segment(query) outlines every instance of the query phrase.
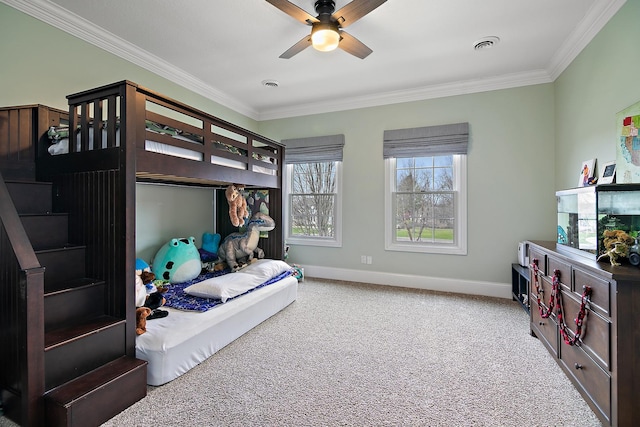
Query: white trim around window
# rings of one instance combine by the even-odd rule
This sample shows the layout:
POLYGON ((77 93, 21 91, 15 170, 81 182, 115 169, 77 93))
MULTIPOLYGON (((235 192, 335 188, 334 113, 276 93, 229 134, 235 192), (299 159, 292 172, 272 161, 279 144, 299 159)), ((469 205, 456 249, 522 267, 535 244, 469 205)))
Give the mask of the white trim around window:
POLYGON ((336 161, 336 189, 334 210, 334 217, 335 221, 334 228, 334 238, 320 237, 303 237, 290 235, 291 188, 293 168, 293 164, 285 164, 285 177, 283 197, 284 203, 284 222, 285 240, 287 244, 328 247, 342 247, 342 161, 336 161))
POLYGON ((395 218, 392 191, 395 187, 396 172, 396 158, 385 158, 385 207, 385 250, 394 251, 459 255, 467 255, 467 175, 466 154, 453 155, 455 196, 455 238, 453 244, 425 243, 405 243, 394 241, 395 218))

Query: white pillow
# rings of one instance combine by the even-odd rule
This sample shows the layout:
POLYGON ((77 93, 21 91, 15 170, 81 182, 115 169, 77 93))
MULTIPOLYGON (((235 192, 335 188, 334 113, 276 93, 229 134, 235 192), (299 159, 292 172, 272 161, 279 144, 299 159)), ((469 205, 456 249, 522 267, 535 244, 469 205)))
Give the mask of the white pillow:
POLYGON ((188 294, 197 297, 221 299, 223 303, 229 299, 242 294, 250 290, 276 276, 292 268, 284 261, 264 259, 255 262, 238 272, 225 274, 225 275, 215 277, 193 284, 183 290, 188 294))
POLYGON ((263 279, 260 283, 264 283, 271 278, 275 277, 284 272, 291 270, 291 266, 281 260, 261 259, 254 262, 241 270, 242 273, 251 274, 263 279))
POLYGON ((196 297, 220 299, 224 303, 228 299, 244 293, 254 288, 265 281, 258 278, 258 277, 241 272, 237 272, 215 277, 193 284, 183 290, 188 294, 196 297))

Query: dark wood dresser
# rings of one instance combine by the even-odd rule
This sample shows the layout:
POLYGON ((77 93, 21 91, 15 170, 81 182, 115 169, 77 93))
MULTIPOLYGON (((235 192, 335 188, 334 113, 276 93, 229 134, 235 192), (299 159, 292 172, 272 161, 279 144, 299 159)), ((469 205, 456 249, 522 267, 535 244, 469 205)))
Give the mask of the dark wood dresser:
POLYGON ((612 267, 608 261, 600 262, 564 251, 553 242, 529 241, 529 252, 531 280, 530 291, 530 326, 532 335, 539 338, 605 426, 640 426, 640 268, 627 265, 612 267), (591 288, 590 300, 585 305, 583 326, 579 329, 575 323, 585 296, 585 285, 591 288), (574 340, 577 332, 581 337, 573 346, 565 342, 574 340), (554 275, 559 296, 554 295, 554 275), (533 266, 534 260, 538 265, 537 278, 533 266), (564 337, 561 330, 562 322, 566 325, 564 337), (562 309, 559 317, 558 306, 562 309))

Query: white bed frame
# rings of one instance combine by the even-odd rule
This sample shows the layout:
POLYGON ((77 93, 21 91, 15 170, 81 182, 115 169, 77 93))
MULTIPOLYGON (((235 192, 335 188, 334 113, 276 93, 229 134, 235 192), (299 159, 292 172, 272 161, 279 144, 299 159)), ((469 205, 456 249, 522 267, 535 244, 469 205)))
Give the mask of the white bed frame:
POLYGON ((154 319, 147 322, 147 332, 136 338, 136 357, 147 361, 147 384, 154 386, 165 384, 190 370, 245 333, 291 304, 297 297, 298 281, 294 276, 288 276, 282 280, 226 302, 205 312, 193 312, 167 308, 169 315, 164 318, 154 319))

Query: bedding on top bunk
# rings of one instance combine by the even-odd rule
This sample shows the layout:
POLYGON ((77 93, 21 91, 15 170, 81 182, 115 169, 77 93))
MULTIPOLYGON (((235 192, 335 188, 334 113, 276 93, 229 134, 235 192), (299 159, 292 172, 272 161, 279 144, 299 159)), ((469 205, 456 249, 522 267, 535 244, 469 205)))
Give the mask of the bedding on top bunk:
MULTIPOLYGON (((203 152, 150 140, 145 140, 145 150, 152 152, 198 161, 203 161, 203 152)), ((47 151, 52 155, 65 154, 69 152, 69 125, 64 125, 50 127, 47 133, 51 143, 47 151)), ((193 134, 148 120, 145 123, 146 130, 159 134, 169 135, 173 138, 202 145, 202 136, 193 134)), ((213 141, 213 145, 216 150, 236 155, 242 158, 247 156, 248 151, 235 146, 217 141, 213 141)), ((211 163, 234 168, 245 169, 245 162, 230 159, 212 155, 211 163)), ((252 171, 275 176, 276 170, 254 165, 252 171)), ((103 121, 101 129, 102 135, 102 148, 107 148, 107 122, 103 121)), ((252 157, 257 160, 267 163, 274 163, 272 158, 253 152, 252 157)), ((90 125, 89 132, 89 149, 94 150, 94 128, 90 125)), ((116 146, 120 145, 119 121, 116 125, 116 146)), ((77 131, 77 150, 80 150, 80 135, 77 131)))
MULTIPOLYGON (((186 299, 192 298, 185 295, 184 289, 202 282, 191 281, 185 284, 171 284, 166 295, 167 303, 163 308, 170 312, 167 317, 154 319, 147 322, 147 332, 136 337, 136 357, 147 361, 147 384, 157 386, 177 378, 202 362, 231 342, 262 322, 283 309, 297 299, 298 280, 291 274, 291 267, 282 261, 263 259, 255 262, 241 271, 248 275, 254 275, 259 277, 272 276, 248 291, 234 290, 241 295, 227 298, 225 303, 219 297, 210 307, 204 301, 197 305, 197 312, 191 308, 177 309, 173 304, 181 293, 186 299)), ((205 280, 227 277, 239 277, 241 282, 248 278, 237 272, 205 278, 205 280)), ((213 279, 207 286, 215 288, 213 279)))

